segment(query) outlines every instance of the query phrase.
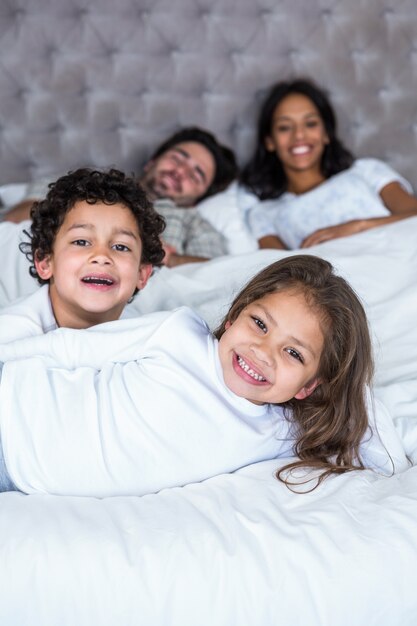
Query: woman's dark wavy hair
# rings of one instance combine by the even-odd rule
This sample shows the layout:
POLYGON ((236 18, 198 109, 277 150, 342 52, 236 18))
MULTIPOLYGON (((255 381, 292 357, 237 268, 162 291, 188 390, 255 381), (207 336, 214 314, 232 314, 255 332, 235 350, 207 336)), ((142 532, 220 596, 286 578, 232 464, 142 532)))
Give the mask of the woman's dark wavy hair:
POLYGON ((49 190, 45 199, 34 203, 31 209, 32 224, 29 232, 24 231, 31 241, 21 243, 19 247, 31 264, 28 272, 42 284, 49 282, 38 275, 34 262, 44 259, 47 255, 52 254, 56 235, 64 220, 66 215, 78 201, 86 201, 90 204, 103 203, 109 205, 119 203, 130 209, 137 222, 142 244, 142 255, 141 262, 161 266, 164 255, 160 236, 165 227, 165 221, 154 209, 146 194, 135 178, 127 176, 116 168, 105 171, 87 168, 80 168, 65 175, 49 185, 49 190))
POLYGON ((249 304, 269 294, 290 290, 303 293, 312 309, 318 313, 324 338, 324 342, 317 375, 321 382, 308 397, 302 400, 292 399, 283 404, 285 417, 291 422, 295 436, 294 453, 299 459, 281 468, 277 473, 277 478, 289 486, 301 483, 288 477, 299 468, 319 469, 316 487, 326 476, 364 468, 359 452, 360 444, 369 426, 366 398, 366 391, 373 374, 373 364, 371 340, 365 311, 356 294, 347 281, 334 273, 332 265, 327 261, 313 255, 293 255, 276 262, 257 274, 235 298, 227 315, 214 334, 219 340, 225 331, 227 322, 233 322, 249 304))
POLYGON ((208 131, 195 126, 191 127, 186 127, 176 132, 161 144, 158 147, 151 157, 150 161, 156 159, 168 150, 181 143, 186 142, 194 142, 202 144, 212 155, 216 165, 214 178, 204 195, 198 199, 201 200, 217 193, 225 189, 238 175, 238 167, 234 152, 228 147, 219 143, 215 136, 209 131, 208 131))
POLYGON ((335 113, 330 101, 325 91, 317 86, 312 80, 304 78, 298 78, 293 80, 278 82, 271 87, 260 111, 257 129, 257 143, 255 151, 252 157, 243 169, 240 178, 242 183, 253 192, 262 200, 277 198, 287 190, 287 179, 282 165, 275 152, 267 151, 265 144, 266 138, 271 135, 274 113, 277 107, 286 96, 293 94, 302 94, 311 100, 317 109, 325 127, 329 141, 324 150, 321 165, 321 170, 326 179, 350 167, 355 159, 352 154, 337 137, 337 121, 335 113))

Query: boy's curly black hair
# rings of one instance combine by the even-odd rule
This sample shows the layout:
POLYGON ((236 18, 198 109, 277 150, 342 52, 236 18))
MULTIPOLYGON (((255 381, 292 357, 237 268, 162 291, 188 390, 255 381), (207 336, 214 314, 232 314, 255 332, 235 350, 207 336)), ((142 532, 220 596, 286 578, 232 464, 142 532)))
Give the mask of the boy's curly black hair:
POLYGON ((31 264, 28 272, 42 284, 49 282, 38 275, 34 262, 35 258, 40 261, 53 252, 54 241, 67 213, 79 201, 86 201, 91 204, 100 202, 109 205, 119 203, 129 208, 137 222, 142 244, 142 262, 158 266, 162 264, 164 253, 160 237, 165 227, 165 221, 154 209, 145 192, 135 178, 126 176, 123 172, 116 169, 104 171, 88 168, 80 168, 67 174, 49 184, 49 190, 44 200, 34 202, 30 213, 32 220, 30 232, 24 231, 31 241, 21 243, 19 247, 31 264))

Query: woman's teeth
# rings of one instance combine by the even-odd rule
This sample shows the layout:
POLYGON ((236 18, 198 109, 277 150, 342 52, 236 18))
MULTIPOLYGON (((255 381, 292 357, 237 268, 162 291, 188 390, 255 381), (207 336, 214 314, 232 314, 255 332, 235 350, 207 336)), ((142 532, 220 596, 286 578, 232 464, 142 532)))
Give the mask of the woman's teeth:
POLYGON ((300 146, 292 149, 292 153, 296 155, 301 155, 305 154, 309 152, 309 147, 307 146, 300 146))

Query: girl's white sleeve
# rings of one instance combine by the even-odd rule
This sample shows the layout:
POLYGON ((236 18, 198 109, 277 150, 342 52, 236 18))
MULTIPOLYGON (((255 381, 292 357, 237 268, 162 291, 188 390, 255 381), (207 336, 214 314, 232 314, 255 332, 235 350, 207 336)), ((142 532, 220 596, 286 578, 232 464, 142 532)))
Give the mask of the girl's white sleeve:
POLYGON ((388 475, 406 470, 410 465, 401 439, 396 429, 391 415, 383 403, 379 400, 373 397, 372 393, 368 390, 367 398, 370 427, 367 434, 361 444, 360 453, 365 466, 383 474, 388 475))
POLYGON ((62 368, 71 369, 84 366, 99 369, 107 362, 125 362, 141 358, 145 344, 163 322, 170 316, 173 312, 159 312, 140 317, 110 322, 81 330, 62 328, 40 335, 19 340, 6 344, 0 345, 0 362, 5 362, 39 356, 43 357, 48 366, 58 366, 62 368))

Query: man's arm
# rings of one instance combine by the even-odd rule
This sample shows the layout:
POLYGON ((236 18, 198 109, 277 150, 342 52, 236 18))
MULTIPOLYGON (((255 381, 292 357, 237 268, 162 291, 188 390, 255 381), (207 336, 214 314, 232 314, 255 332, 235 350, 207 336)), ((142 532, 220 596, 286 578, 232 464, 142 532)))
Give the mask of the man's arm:
POLYGON ((170 244, 163 243, 163 247, 165 252, 165 256, 163 260, 165 266, 170 268, 178 266, 183 264, 201 262, 209 260, 208 258, 204 257, 193 256, 181 254, 178 253, 174 246, 168 245, 170 244))
POLYGON ((3 214, 3 220, 15 223, 19 223, 26 220, 30 219, 30 211, 32 206, 36 199, 28 199, 22 201, 14 206, 7 212, 3 214))

